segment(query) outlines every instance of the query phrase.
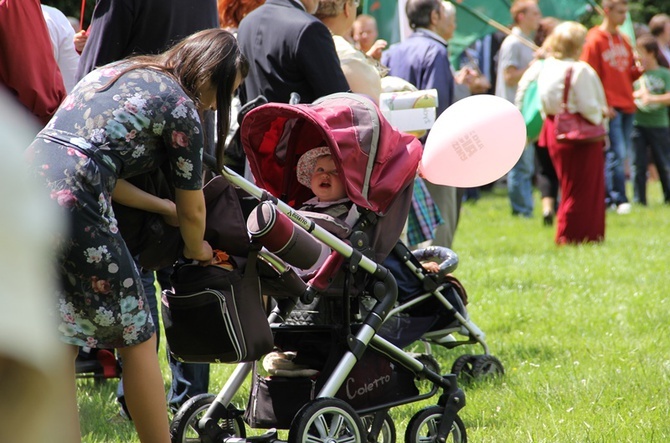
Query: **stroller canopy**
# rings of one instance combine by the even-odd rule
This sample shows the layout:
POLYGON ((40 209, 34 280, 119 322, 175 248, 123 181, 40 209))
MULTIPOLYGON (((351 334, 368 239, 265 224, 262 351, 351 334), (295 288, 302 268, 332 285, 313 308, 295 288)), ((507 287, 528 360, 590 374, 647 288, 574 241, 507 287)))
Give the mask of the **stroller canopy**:
POLYGON ((415 137, 398 131, 389 124, 372 101, 362 96, 348 93, 339 93, 324 97, 311 104, 300 104, 294 105, 275 103, 266 104, 252 110, 245 117, 241 126, 241 141, 257 185, 296 208, 313 196, 311 190, 299 183, 296 177, 296 166, 301 155, 315 147, 324 146, 329 147, 339 174, 343 179, 348 197, 359 207, 371 210, 384 216, 394 199, 413 182, 422 152, 422 146, 415 137))

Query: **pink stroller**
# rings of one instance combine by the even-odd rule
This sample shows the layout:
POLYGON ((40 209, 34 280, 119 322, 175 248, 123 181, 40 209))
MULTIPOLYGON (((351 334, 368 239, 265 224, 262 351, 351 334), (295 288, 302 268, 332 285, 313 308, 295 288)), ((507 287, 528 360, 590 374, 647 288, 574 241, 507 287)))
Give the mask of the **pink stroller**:
MULTIPOLYGON (((422 148, 418 140, 391 127, 371 100, 352 94, 333 94, 308 105, 265 104, 247 113, 241 127, 241 140, 257 184, 253 184, 224 167, 222 176, 261 204, 249 216, 251 243, 265 246, 258 254, 258 272, 263 294, 275 301, 268 320, 277 350, 297 353, 296 362, 317 374, 292 378, 261 376, 256 372, 258 355, 230 360, 239 363, 217 396, 207 394, 190 399, 175 415, 171 428, 173 442, 279 442, 275 428, 288 429, 288 442, 395 442, 396 429, 388 411, 393 407, 431 398, 442 390, 435 405, 419 410, 410 421, 405 433, 405 442, 434 441, 467 442, 466 429, 457 412, 465 405, 465 397, 454 374, 441 375, 436 361, 429 355, 412 356, 378 333, 398 302, 398 288, 395 278, 382 263, 395 249, 410 206, 413 183, 422 148), (328 146, 349 196, 360 216, 343 238, 328 231, 320 221, 311 220, 295 210, 312 195, 310 190, 297 182, 295 169, 299 156, 317 146, 328 146), (314 244, 326 244, 333 252, 307 282, 300 279, 290 265, 310 263, 314 244), (232 406, 236 395, 251 373, 254 381, 245 411, 232 406), (271 430, 258 437, 246 437, 245 425, 271 430)), ((441 282, 457 265, 455 254, 436 249, 436 256, 443 260, 433 282, 441 282)), ((467 325, 469 320, 447 301, 454 312, 467 325)), ((481 332, 473 326, 470 336, 481 332)))

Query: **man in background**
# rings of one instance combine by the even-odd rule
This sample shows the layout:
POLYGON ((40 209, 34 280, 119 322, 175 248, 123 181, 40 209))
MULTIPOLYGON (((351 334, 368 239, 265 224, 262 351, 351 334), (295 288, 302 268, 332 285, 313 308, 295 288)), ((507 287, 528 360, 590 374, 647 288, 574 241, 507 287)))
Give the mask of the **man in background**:
MULTIPOLYGON (((445 8, 441 0, 408 0, 406 7, 407 18, 414 33, 402 42, 395 44, 382 54, 382 63, 390 68, 390 75, 402 78, 420 89, 437 89, 438 101, 436 112, 437 117, 454 101, 455 82, 448 56, 447 43, 455 29, 455 10, 445 8)), ((436 185, 426 182, 427 187, 433 200, 438 207, 444 222, 435 228, 433 244, 451 248, 458 220, 458 200, 456 188, 447 186, 436 185)))
POLYGON ((357 48, 367 55, 377 60, 381 60, 382 51, 386 48, 388 44, 386 40, 378 39, 378 29, 376 20, 373 16, 365 14, 360 14, 353 23, 352 36, 357 48))
POLYGON ((617 30, 625 22, 628 9, 627 0, 603 0, 602 5, 604 12, 604 18, 601 24, 590 29, 587 35, 581 58, 592 66, 599 76, 603 85, 609 110, 609 145, 605 154, 606 205, 616 209, 617 214, 627 214, 632 210, 626 194, 625 161, 630 150, 634 119, 636 110, 633 95, 633 83, 642 73, 636 65, 632 48, 628 39, 617 30))
MULTIPOLYGON (((540 25, 541 13, 536 0, 515 0, 510 8, 510 12, 514 22, 513 32, 504 39, 498 54, 498 63, 495 95, 514 103, 519 80, 535 57, 533 45, 534 35, 540 25)), ((507 175, 508 196, 510 201, 513 215, 531 218, 534 206, 532 190, 532 180, 534 172, 534 146, 530 142, 525 148, 519 160, 507 175)))
POLYGON ((241 94, 242 104, 250 101, 263 94, 269 102, 290 103, 291 93, 298 93, 302 103, 311 103, 316 99, 332 93, 349 91, 349 86, 341 68, 332 37, 328 29, 322 22, 312 15, 316 12, 320 0, 267 0, 265 3, 245 16, 240 23, 238 31, 238 39, 242 52, 250 62, 250 71, 244 82, 241 94))

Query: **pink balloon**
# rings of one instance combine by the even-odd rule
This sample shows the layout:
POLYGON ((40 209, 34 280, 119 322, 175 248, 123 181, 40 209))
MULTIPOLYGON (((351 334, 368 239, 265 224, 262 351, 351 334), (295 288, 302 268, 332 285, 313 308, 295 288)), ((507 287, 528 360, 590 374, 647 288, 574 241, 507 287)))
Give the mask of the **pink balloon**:
POLYGON ((526 144, 526 129, 523 116, 513 103, 493 95, 474 95, 461 100, 448 107, 438 118, 433 125, 427 138, 419 168, 423 177, 434 184, 462 187, 475 187, 491 183, 506 174, 516 163, 520 157, 526 144))

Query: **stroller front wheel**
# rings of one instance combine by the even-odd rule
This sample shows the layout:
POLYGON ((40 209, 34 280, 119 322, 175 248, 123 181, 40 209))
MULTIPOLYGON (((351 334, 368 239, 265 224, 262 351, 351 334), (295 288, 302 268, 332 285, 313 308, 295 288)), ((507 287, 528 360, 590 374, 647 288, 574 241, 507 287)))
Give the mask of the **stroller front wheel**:
MULTIPOLYGON (((200 394, 189 399, 176 413, 171 423, 170 427, 171 443, 200 443, 211 440, 203 438, 198 423, 204 416, 216 397, 211 394, 200 394)), ((232 419, 218 418, 216 433, 226 433, 227 436, 246 437, 245 425, 243 419, 239 416, 232 419)))
MULTIPOLYGON (((408 423, 405 435, 405 443, 432 443, 437 442, 439 425, 444 413, 444 407, 440 406, 431 406, 421 410, 412 417, 408 423)), ((456 415, 450 431, 445 442, 458 443, 467 443, 467 438, 465 426, 460 417, 456 415)))
POLYGON ((336 398, 318 398, 304 405, 293 419, 288 436, 288 443, 303 443, 307 442, 314 443, 364 443, 366 433, 360 418, 352 407, 344 401, 336 398))

